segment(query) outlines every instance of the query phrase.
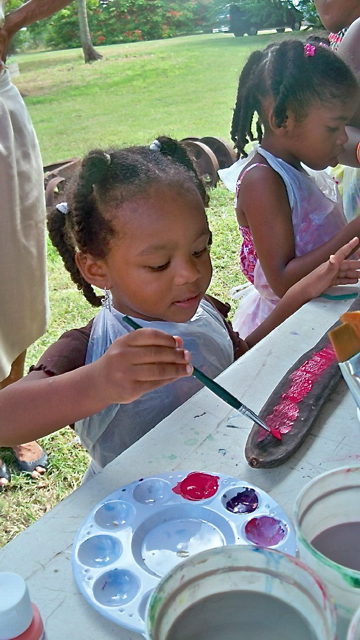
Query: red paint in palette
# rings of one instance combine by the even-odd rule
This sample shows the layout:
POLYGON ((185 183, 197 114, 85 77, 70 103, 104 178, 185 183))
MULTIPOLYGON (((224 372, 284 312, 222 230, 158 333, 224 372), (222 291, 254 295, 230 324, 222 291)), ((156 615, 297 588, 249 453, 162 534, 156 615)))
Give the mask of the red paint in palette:
MULTIPOLYGON (((333 347, 328 345, 316 353, 309 359, 304 362, 299 368, 290 375, 290 387, 282 396, 282 401, 274 408, 272 413, 264 420, 271 430, 279 431, 281 435, 288 433, 292 428, 299 414, 300 409, 299 405, 308 395, 312 389, 314 384, 320 377, 323 372, 337 359, 333 347)), ((259 442, 268 435, 260 430, 258 438, 259 442)))
POLYGON ((199 472, 191 472, 172 489, 173 492, 188 500, 194 501, 201 500, 211 497, 216 494, 219 486, 219 476, 216 476, 199 472))

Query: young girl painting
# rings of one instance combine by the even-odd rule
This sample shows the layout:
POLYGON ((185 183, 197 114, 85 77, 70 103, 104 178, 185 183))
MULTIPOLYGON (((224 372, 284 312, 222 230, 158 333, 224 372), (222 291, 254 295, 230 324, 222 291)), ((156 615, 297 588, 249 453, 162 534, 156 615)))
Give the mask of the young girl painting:
POLYGON ((286 40, 251 54, 241 73, 232 123, 231 135, 239 156, 245 156, 229 169, 219 172, 224 181, 236 194, 236 215, 243 240, 240 253, 241 270, 252 285, 240 303, 233 322, 235 329, 244 337, 263 321, 291 286, 325 260, 327 256, 360 232, 360 218, 347 224, 335 181, 323 170, 330 165, 335 167, 347 141, 345 126, 355 111, 359 97, 358 86, 351 69, 325 45, 293 40, 286 40), (256 127, 259 143, 247 157, 245 147, 253 138, 253 118, 256 113, 258 117, 256 127))
POLYGON ((270 317, 245 341, 240 340, 206 294, 212 274, 210 255, 211 234, 205 212, 208 196, 184 148, 177 142, 168 138, 160 138, 149 147, 136 147, 120 150, 90 152, 85 158, 66 203, 58 205, 48 220, 50 235, 74 281, 92 305, 102 307, 102 296, 97 296, 94 286, 105 291, 106 302, 88 326, 67 332, 45 352, 38 363, 25 378, 0 392, 0 446, 8 446, 53 432, 65 425, 73 425, 92 459, 90 474, 97 472, 198 390, 201 385, 191 374, 193 364, 214 378, 239 356, 305 302, 331 284, 357 282, 359 262, 344 259, 359 241, 355 238, 306 279, 291 288, 270 317), (124 319, 125 314, 133 318, 144 328, 133 332, 124 319))

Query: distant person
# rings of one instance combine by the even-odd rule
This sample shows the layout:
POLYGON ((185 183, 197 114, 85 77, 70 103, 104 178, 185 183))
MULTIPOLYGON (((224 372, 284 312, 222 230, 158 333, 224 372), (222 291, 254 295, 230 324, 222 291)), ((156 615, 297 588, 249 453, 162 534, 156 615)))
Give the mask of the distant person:
POLYGON ((240 253, 240 267, 250 284, 240 302, 233 321, 234 328, 243 336, 255 329, 277 305, 288 289, 322 262, 345 242, 360 232, 360 218, 347 224, 335 183, 323 168, 335 166, 347 140, 345 126, 355 111, 359 97, 358 85, 350 68, 326 46, 289 39, 252 53, 241 72, 232 123, 231 136, 239 155, 245 157, 230 168, 219 172, 222 179, 236 194, 236 214, 242 241, 240 253), (259 143, 247 157, 246 145, 253 139, 252 124, 254 115, 258 115, 257 134, 259 143))
MULTIPOLYGON (((0 263, 1 267, 0 292, 1 305, 0 324, 0 390, 23 377, 26 349, 46 331, 48 318, 48 301, 46 269, 45 203, 44 198, 43 168, 38 143, 28 112, 19 92, 11 81, 5 62, 11 38, 22 28, 38 20, 48 17, 69 3, 62 0, 32 0, 5 16, 6 4, 0 0, 0 145, 2 150, 0 156, 0 192, 1 196, 0 213, 1 222, 0 245, 0 263)), ((20 468, 36 477, 44 473, 48 464, 47 454, 36 441, 14 447, 15 457, 20 468)), ((0 458, 0 489, 10 482, 10 471, 0 458)))
MULTIPOLYGON (((315 5, 320 18, 325 28, 331 32, 329 36, 330 46, 351 66, 360 81, 360 31, 358 22, 360 17, 360 0, 315 0, 315 5)), ((359 167, 360 157, 359 153, 360 133, 360 104, 350 123, 347 132, 349 140, 346 146, 346 152, 338 159, 342 162, 332 172, 339 185, 340 192, 342 196, 345 216, 349 221, 360 214, 360 178, 359 167)))
POLYGON ((337 50, 348 28, 356 19, 360 17, 360 0, 314 0, 315 6, 322 23, 326 29, 330 32, 329 36, 330 46, 335 50, 337 50))
POLYGON ((103 299, 97 295, 94 286, 105 291, 104 306, 87 326, 69 331, 50 347, 27 376, 0 392, 0 445, 12 446, 28 438, 40 437, 72 424, 92 459, 86 478, 95 474, 201 388, 201 384, 192 375, 194 365, 213 378, 304 303, 332 284, 358 281, 360 262, 343 260, 359 241, 355 238, 328 261, 289 291, 265 323, 242 342, 225 319, 229 307, 205 295, 213 273, 210 258, 211 235, 205 211, 209 198, 184 147, 173 139, 161 137, 149 147, 135 147, 119 150, 95 150, 86 156, 69 194, 68 203, 58 204, 49 217, 49 233, 75 283, 93 307, 100 307, 103 299), (124 320, 124 314, 133 317, 144 328, 133 331, 124 320))

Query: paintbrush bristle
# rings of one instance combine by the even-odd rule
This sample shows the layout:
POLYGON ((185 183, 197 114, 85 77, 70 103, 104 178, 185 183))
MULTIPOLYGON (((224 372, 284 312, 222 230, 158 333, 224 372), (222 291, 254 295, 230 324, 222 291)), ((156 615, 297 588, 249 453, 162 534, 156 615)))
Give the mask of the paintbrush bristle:
POLYGON ((358 336, 360 337, 360 311, 349 311, 342 314, 341 319, 343 323, 347 323, 350 324, 358 336))
POLYGON ((328 334, 336 354, 338 361, 341 362, 348 360, 355 355, 360 352, 360 336, 358 336, 352 325, 347 322, 328 332, 328 334))

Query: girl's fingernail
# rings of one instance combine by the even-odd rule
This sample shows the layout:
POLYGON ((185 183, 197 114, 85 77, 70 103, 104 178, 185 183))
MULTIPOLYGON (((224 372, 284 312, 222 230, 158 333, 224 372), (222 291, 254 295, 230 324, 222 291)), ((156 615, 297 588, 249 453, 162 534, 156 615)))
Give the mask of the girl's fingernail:
POLYGON ((187 366, 186 364, 186 373, 191 374, 192 374, 193 370, 193 369, 192 365, 188 364, 187 366))
POLYGON ((188 350, 184 350, 184 359, 186 362, 190 362, 191 356, 190 352, 188 350))

